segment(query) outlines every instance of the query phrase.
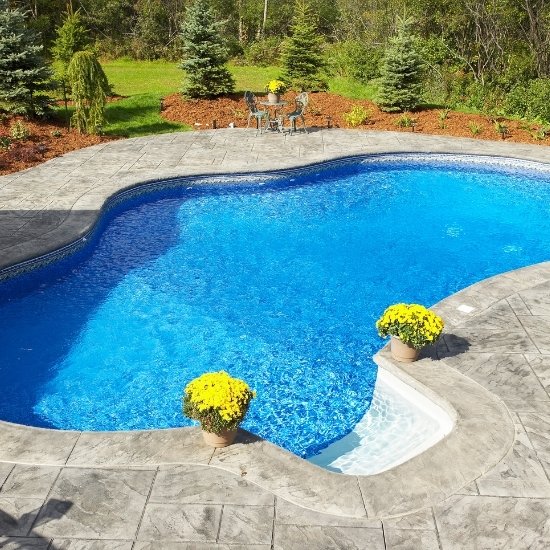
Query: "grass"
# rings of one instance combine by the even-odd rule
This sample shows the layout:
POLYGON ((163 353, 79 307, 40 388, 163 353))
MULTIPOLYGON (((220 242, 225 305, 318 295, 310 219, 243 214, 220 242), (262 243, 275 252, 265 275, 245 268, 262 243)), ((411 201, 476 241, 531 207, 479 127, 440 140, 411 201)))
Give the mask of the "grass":
POLYGON ((112 61, 102 62, 102 66, 115 93, 124 96, 132 96, 142 94, 150 95, 155 94, 159 98, 178 91, 181 87, 183 73, 176 62, 158 61, 138 61, 122 59, 112 61))
POLYGON ((106 118, 108 123, 104 130, 106 135, 122 135, 128 137, 134 137, 151 134, 189 130, 190 126, 167 121, 160 116, 160 104, 162 97, 177 91, 181 85, 182 73, 177 64, 164 61, 137 62, 132 60, 121 59, 102 63, 104 69, 115 93, 125 97, 108 105, 106 109, 106 118))
POLYGON ((352 99, 365 99, 373 101, 378 93, 378 87, 375 82, 372 82, 365 84, 349 79, 342 77, 334 77, 329 79, 329 91, 336 94, 352 99))
MULTIPOLYGON (((107 126, 103 129, 105 134, 134 137, 151 134, 189 130, 190 126, 167 121, 160 116, 160 102, 163 97, 181 90, 183 74, 177 62, 159 61, 138 61, 127 59, 119 59, 110 61, 103 61, 102 65, 113 88, 114 93, 124 98, 110 103, 106 107, 107 126)), ((236 81, 236 90, 239 94, 249 89, 257 94, 263 94, 268 81, 279 77, 282 69, 273 66, 265 67, 230 65, 229 67, 236 81)), ((366 85, 338 77, 329 80, 329 91, 354 99, 374 99, 377 90, 375 85, 366 85)), ((58 110, 60 118, 65 118, 64 108, 58 110)))

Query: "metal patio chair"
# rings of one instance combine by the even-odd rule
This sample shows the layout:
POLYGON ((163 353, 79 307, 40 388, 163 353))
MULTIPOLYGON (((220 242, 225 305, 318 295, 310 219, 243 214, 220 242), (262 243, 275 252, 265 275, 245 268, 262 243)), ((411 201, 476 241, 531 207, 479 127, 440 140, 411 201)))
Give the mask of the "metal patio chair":
POLYGON ((250 122, 253 117, 256 122, 256 129, 262 133, 265 127, 268 117, 268 113, 266 110, 262 110, 258 109, 255 95, 251 91, 246 91, 244 95, 244 99, 246 103, 249 110, 248 116, 247 129, 250 125, 250 122))
POLYGON ((289 132, 291 134, 297 131, 296 125, 296 121, 301 118, 303 129, 307 135, 308 132, 305 123, 304 114, 309 100, 307 92, 301 92, 295 99, 295 110, 292 112, 287 114, 286 117, 290 122, 291 126, 289 132))

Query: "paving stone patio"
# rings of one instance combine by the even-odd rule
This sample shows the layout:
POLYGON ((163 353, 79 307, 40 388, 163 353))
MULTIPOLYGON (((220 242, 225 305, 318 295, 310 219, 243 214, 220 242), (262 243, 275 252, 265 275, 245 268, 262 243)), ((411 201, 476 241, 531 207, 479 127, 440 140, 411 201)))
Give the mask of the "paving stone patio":
MULTIPOLYGON (((490 278, 442 301, 436 306, 447 322, 446 332, 436 349, 413 365, 394 365, 385 349, 376 356, 377 362, 445 405, 456 417, 456 427, 446 439, 404 465, 375 476, 346 476, 326 472, 244 432, 236 446, 214 452, 202 445, 196 429, 118 434, 95 434, 31 429, 0 423, 0 549, 116 550, 403 549, 411 550, 452 549, 550 549, 550 262, 490 278)), ((187 175, 292 167, 348 155, 388 152, 441 152, 496 155, 550 163, 550 149, 545 147, 399 133, 328 130, 293 136, 256 136, 253 130, 221 130, 163 135, 108 143, 78 151, 25 171, 0 178, 0 267, 9 266, 69 243, 90 230, 106 198, 121 189, 147 181, 187 175)))

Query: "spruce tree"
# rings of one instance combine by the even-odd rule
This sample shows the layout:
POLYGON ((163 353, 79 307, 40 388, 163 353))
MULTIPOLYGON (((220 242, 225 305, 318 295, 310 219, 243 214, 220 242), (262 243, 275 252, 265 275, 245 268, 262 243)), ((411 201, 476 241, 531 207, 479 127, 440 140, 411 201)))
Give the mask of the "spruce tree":
POLYGON ((73 55, 78 51, 86 50, 90 44, 90 40, 88 36, 88 32, 82 21, 79 10, 75 12, 72 7, 72 3, 68 3, 67 8, 66 16, 62 25, 55 30, 57 35, 52 50, 52 55, 55 62, 55 76, 58 81, 63 94, 66 110, 67 108, 67 96, 70 91, 67 75, 67 70, 73 55))
POLYGON ((0 109, 17 114, 36 115, 42 115, 46 112, 49 102, 46 91, 51 89, 51 83, 52 71, 40 54, 43 48, 36 33, 27 28, 25 20, 25 15, 21 10, 10 8, 7 0, 0 0, 0 109))
POLYGON ((288 83, 291 87, 299 91, 307 90, 312 91, 323 90, 327 89, 327 83, 321 76, 321 71, 324 66, 322 51, 322 39, 318 33, 317 22, 308 0, 296 0, 295 11, 291 26, 291 35, 284 44, 282 58, 283 72, 282 79, 288 83))
POLYGON ((391 38, 385 53, 381 72, 382 74, 378 103, 383 111, 396 112, 415 109, 421 100, 421 87, 423 63, 417 48, 415 38, 411 31, 413 19, 397 18, 397 35, 391 38))
POLYGON ((233 77, 225 65, 229 58, 228 51, 222 40, 221 23, 216 22, 212 9, 205 0, 196 0, 187 11, 181 34, 184 57, 181 67, 185 72, 185 77, 182 92, 184 96, 192 98, 210 98, 233 92, 235 84, 233 77))
POLYGON ((75 111, 70 123, 81 133, 98 134, 105 121, 104 110, 107 96, 110 90, 107 78, 97 58, 93 52, 85 50, 76 52, 70 62, 67 71, 67 76, 71 86, 72 94, 75 104, 75 111))

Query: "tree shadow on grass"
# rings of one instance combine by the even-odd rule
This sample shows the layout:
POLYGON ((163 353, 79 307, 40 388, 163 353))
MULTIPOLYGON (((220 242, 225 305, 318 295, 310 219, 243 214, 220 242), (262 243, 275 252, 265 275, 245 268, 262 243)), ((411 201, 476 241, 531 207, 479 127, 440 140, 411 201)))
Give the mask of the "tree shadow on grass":
POLYGON ((141 135, 172 132, 181 130, 187 127, 178 123, 168 121, 162 118, 160 112, 160 98, 153 96, 144 95, 146 96, 137 96, 109 104, 106 109, 106 118, 108 124, 105 129, 105 135, 121 135, 129 137, 141 135))

